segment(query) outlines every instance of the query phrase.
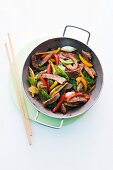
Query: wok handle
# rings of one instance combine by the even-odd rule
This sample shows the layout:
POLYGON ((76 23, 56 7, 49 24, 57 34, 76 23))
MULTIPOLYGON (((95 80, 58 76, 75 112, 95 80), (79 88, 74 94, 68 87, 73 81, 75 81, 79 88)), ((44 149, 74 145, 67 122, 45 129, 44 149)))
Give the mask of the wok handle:
POLYGON ((43 114, 39 111, 38 110, 35 118, 35 121, 40 124, 48 127, 56 129, 60 129, 62 127, 64 120, 65 119, 61 119, 60 124, 59 126, 50 125, 46 123, 42 122, 38 120, 39 116, 39 114, 43 114))
POLYGON ((68 27, 72 27, 78 29, 79 29, 86 32, 87 34, 88 32, 88 38, 86 44, 88 45, 90 37, 90 32, 82 28, 70 25, 67 25, 64 30, 63 34, 63 38, 65 36, 66 30, 68 27))

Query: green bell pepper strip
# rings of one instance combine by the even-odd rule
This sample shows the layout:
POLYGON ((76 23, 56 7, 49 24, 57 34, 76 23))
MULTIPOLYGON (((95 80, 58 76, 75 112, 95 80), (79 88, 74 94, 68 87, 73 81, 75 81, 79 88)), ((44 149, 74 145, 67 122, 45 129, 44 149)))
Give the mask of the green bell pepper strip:
POLYGON ((41 91, 41 93, 42 97, 46 100, 50 99, 51 98, 48 94, 43 88, 41 91))
POLYGON ((79 57, 79 56, 76 55, 74 56, 78 63, 79 62, 81 61, 79 57))
POLYGON ((69 78, 67 74, 57 66, 55 65, 54 67, 57 74, 61 76, 62 77, 66 78, 67 81, 69 81, 69 78))
POLYGON ((29 75, 28 81, 30 84, 31 85, 36 85, 37 81, 35 80, 30 76, 29 75))
POLYGON ((85 80, 89 82, 88 83, 91 85, 94 85, 95 83, 96 82, 92 79, 85 77, 85 80))
POLYGON ((66 60, 60 59, 60 62, 64 65, 71 64, 75 63, 70 59, 66 60))

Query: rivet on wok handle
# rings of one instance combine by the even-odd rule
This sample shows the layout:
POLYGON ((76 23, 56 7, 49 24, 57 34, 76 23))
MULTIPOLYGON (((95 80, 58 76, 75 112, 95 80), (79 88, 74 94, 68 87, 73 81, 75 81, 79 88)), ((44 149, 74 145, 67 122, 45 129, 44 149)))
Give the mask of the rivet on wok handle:
POLYGON ((38 110, 35 118, 35 121, 40 124, 51 128, 60 129, 62 127, 64 119, 61 119, 60 124, 59 126, 55 126, 47 124, 43 122, 41 122, 38 120, 39 116, 39 114, 43 114, 39 111, 38 110))
POLYGON ((88 33, 88 38, 86 44, 88 45, 90 37, 90 32, 82 28, 70 25, 67 25, 64 30, 63 34, 63 38, 65 36, 66 30, 68 27, 71 27, 79 29, 88 33))

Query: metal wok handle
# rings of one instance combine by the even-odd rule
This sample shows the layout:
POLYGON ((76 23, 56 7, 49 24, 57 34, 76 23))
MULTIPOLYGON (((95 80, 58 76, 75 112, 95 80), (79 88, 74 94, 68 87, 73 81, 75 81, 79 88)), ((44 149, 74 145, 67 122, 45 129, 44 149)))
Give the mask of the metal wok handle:
POLYGON ((35 118, 35 120, 36 122, 42 125, 56 129, 60 129, 62 127, 64 120, 65 119, 61 119, 60 124, 59 126, 50 125, 46 123, 39 121, 38 117, 39 119, 39 114, 43 114, 39 111, 38 110, 35 118))
POLYGON ((87 34, 88 32, 88 38, 86 44, 88 45, 90 37, 90 32, 82 28, 70 25, 67 25, 64 30, 63 35, 64 36, 65 36, 66 30, 68 27, 72 27, 78 29, 79 29, 86 32, 87 34))

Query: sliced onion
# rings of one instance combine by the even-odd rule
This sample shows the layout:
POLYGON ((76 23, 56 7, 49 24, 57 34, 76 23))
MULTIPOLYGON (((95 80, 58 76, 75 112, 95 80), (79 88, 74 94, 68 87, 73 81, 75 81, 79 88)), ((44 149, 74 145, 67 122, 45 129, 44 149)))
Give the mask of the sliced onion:
POLYGON ((70 52, 74 52, 72 51, 78 50, 74 47, 70 46, 65 46, 61 48, 61 51, 70 52))

